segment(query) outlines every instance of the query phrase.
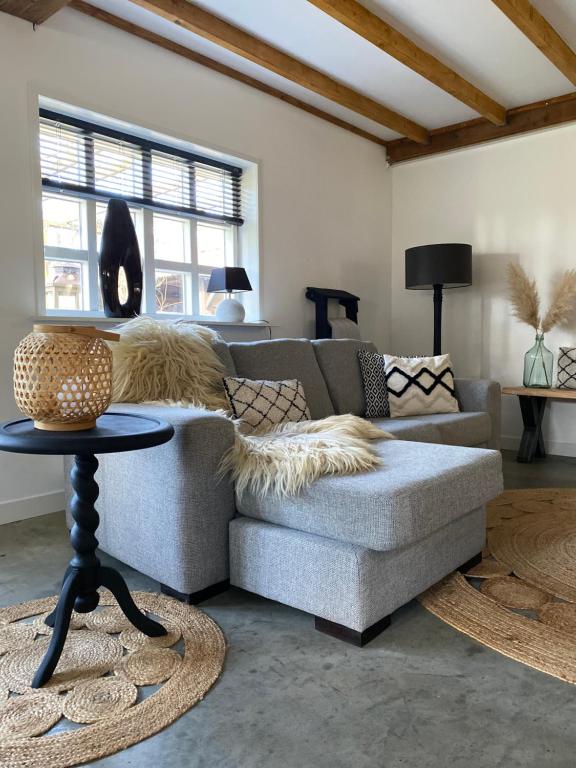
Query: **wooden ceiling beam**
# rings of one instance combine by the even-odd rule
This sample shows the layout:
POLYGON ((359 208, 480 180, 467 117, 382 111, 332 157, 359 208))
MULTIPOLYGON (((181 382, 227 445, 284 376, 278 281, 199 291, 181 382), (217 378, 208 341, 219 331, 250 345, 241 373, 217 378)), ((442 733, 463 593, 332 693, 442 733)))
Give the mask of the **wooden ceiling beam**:
POLYGON ((376 101, 335 80, 327 75, 237 27, 185 0, 133 0, 134 3, 238 55, 334 102, 419 143, 427 143, 428 131, 422 126, 376 101))
POLYGON ((62 8, 69 4, 71 0, 0 0, 0 12, 4 12, 36 24, 41 24, 62 8))
POLYGON ((528 0, 491 0, 572 83, 576 85, 576 54, 550 24, 528 0))
POLYGON ((506 109, 428 52, 421 48, 378 16, 367 9, 355 0, 309 0, 309 2, 415 72, 468 106, 497 126, 506 123, 506 109))
POLYGON ((269 95, 372 142, 386 147, 386 140, 309 104, 208 57, 121 18, 81 0, 71 0, 70 7, 89 16, 184 58, 192 62, 203 66, 269 95))
POLYGON ((429 143, 426 147, 404 139, 388 142, 387 147, 388 160, 391 164, 432 155, 526 133, 570 122, 576 121, 576 93, 571 93, 566 95, 522 106, 507 111, 508 121, 505 126, 496 126, 483 119, 479 119, 431 130, 429 143))

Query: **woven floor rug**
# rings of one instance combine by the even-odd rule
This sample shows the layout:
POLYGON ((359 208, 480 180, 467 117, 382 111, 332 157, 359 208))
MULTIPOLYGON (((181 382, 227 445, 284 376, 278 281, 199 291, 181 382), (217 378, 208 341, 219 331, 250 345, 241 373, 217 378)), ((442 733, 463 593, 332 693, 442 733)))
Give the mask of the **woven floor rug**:
POLYGON ((166 636, 152 640, 134 629, 121 612, 111 594, 102 589, 100 608, 88 615, 75 614, 60 662, 51 680, 39 691, 30 688, 32 678, 46 650, 51 631, 42 620, 56 604, 56 598, 49 598, 0 609, 0 767, 9 768, 63 768, 86 763, 122 750, 162 730, 200 701, 218 678, 222 670, 225 656, 225 638, 215 622, 201 611, 164 596, 141 592, 132 593, 135 601, 148 615, 161 621, 168 631, 166 636))
POLYGON ((547 488, 506 491, 489 505, 487 513, 487 546, 482 563, 464 575, 454 573, 419 597, 424 607, 448 624, 485 645, 515 660, 571 683, 576 683, 576 490, 547 488))

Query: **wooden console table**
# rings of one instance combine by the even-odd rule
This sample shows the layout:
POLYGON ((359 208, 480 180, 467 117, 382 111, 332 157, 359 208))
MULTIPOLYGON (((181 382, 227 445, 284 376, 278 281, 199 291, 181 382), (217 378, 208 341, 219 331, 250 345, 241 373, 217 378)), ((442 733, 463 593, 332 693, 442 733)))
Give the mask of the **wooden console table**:
POLYGON ((524 428, 517 457, 517 462, 530 463, 536 458, 544 458, 546 454, 542 432, 542 422, 547 401, 551 399, 566 400, 576 400, 576 390, 551 388, 509 387, 502 387, 502 395, 518 395, 524 428))

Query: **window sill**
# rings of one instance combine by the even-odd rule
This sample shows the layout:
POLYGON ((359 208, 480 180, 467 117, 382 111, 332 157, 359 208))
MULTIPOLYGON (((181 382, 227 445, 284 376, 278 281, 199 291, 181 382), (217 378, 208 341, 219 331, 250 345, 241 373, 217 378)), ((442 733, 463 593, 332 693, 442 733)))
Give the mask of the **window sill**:
MULTIPOLYGON (((79 314, 60 315, 52 314, 32 317, 30 319, 33 323, 63 325, 95 325, 99 326, 103 325, 117 326, 127 322, 132 318, 112 318, 97 314, 83 313, 79 314)), ((230 327, 266 327, 271 328, 275 326, 263 320, 251 322, 249 321, 238 323, 226 322, 204 317, 198 318, 190 316, 173 316, 141 315, 147 317, 152 317, 155 319, 168 322, 174 320, 192 322, 200 325, 230 327)))

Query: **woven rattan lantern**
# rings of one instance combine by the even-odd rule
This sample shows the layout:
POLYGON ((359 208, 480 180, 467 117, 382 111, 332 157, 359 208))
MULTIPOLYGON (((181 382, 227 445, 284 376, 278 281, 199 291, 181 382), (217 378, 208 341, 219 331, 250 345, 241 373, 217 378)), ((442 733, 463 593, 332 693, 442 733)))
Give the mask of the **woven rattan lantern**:
POLYGON ((27 416, 33 419, 35 428, 56 431, 67 431, 91 429, 96 426, 96 419, 110 406, 112 391, 112 353, 104 340, 118 341, 119 335, 90 327, 35 325, 33 331, 20 342, 14 354, 14 395, 19 409, 27 416))

